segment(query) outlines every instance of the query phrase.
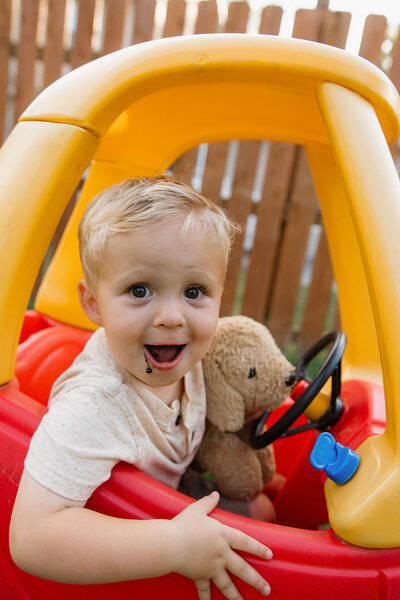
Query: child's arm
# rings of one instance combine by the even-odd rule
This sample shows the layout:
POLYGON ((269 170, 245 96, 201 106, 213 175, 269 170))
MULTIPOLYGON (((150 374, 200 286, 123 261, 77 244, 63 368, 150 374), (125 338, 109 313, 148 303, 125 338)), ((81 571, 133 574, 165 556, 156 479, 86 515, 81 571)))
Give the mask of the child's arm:
POLYGON ((211 579, 229 600, 238 600, 240 597, 226 570, 238 576, 264 594, 269 594, 269 587, 260 574, 232 549, 242 550, 264 558, 271 558, 272 554, 267 547, 240 531, 226 526, 207 516, 218 503, 218 494, 214 493, 192 504, 171 520, 132 520, 109 517, 83 507, 83 503, 68 500, 48 490, 33 479, 28 473, 24 471, 13 511, 10 529, 10 548, 12 556, 18 566, 27 572, 46 579, 79 584, 104 583, 160 576, 174 571, 194 580, 201 600, 209 600, 211 579))

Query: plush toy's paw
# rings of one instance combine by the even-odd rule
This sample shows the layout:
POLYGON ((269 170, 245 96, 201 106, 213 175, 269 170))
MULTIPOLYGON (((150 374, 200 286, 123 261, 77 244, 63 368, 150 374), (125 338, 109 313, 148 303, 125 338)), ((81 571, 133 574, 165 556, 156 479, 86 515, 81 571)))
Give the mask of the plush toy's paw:
POLYGON ((286 481, 286 478, 283 474, 275 473, 271 479, 264 485, 263 491, 272 501, 283 487, 286 481))
POLYGON ((264 482, 260 463, 254 451, 234 434, 222 433, 216 429, 207 432, 196 457, 201 467, 212 472, 220 491, 226 496, 239 499, 250 500, 262 490, 264 482))
POLYGON ((271 446, 266 447, 256 451, 256 454, 261 466, 262 472, 263 482, 266 483, 271 480, 274 475, 276 470, 276 466, 275 461, 274 452, 271 446))
POLYGON ((248 507, 250 517, 261 521, 270 522, 276 522, 277 520, 276 512, 271 500, 265 493, 260 493, 255 496, 249 503, 248 507))

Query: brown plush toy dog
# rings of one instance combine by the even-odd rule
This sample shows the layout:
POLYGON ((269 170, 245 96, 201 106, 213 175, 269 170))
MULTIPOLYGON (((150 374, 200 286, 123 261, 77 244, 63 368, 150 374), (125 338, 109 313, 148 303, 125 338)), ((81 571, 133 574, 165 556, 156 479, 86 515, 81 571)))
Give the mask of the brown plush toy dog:
POLYGON ((200 467, 213 473, 217 484, 223 494, 230 497, 249 500, 258 494, 275 473, 275 462, 272 448, 269 446, 260 450, 253 450, 248 443, 249 436, 253 423, 247 422, 264 412, 278 407, 290 393, 294 369, 282 354, 268 330, 264 325, 244 316, 220 318, 215 336, 211 346, 203 361, 207 400, 207 416, 206 431, 196 458, 200 467))

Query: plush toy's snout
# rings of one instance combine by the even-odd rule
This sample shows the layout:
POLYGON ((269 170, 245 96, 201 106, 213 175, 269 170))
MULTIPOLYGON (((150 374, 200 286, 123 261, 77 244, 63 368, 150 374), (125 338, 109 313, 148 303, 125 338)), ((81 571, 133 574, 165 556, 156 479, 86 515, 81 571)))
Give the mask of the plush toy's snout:
POLYGON ((294 370, 292 370, 289 376, 285 381, 286 385, 290 387, 292 387, 296 381, 296 371, 294 370))
POLYGON ((253 450, 247 445, 248 434, 246 422, 264 412, 278 407, 290 393, 294 380, 294 368, 282 354, 268 330, 264 325, 244 316, 220 318, 217 331, 210 349, 203 361, 207 398, 207 426, 205 435, 197 456, 200 467, 212 471, 222 492, 231 497, 249 499, 257 494, 274 473, 275 467, 272 448, 268 448, 258 451, 253 450))

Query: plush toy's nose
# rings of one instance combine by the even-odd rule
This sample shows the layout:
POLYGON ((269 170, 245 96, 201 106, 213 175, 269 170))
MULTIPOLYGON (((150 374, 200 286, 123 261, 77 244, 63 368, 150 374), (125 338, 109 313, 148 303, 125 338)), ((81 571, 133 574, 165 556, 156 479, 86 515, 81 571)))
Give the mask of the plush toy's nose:
POLYGON ((294 371, 292 371, 287 379, 285 380, 285 384, 290 387, 293 386, 296 381, 296 372, 294 371))

